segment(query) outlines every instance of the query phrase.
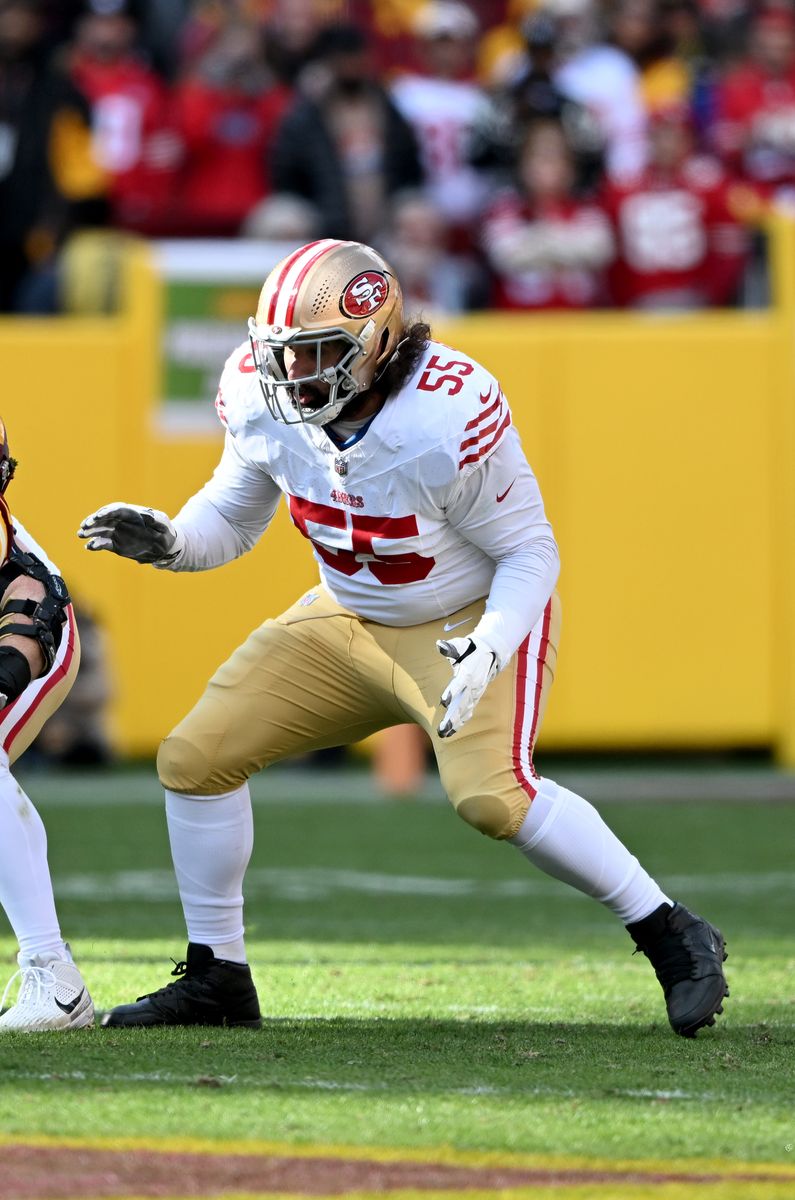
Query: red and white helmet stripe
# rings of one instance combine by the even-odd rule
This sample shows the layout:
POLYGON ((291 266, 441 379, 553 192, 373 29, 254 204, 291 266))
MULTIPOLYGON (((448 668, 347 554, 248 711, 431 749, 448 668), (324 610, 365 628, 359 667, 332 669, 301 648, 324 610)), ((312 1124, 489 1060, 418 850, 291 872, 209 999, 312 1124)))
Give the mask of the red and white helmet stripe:
POLYGON ((267 321, 268 325, 280 325, 284 327, 290 327, 294 318, 296 303, 301 284, 312 266, 333 249, 343 244, 339 241, 332 239, 325 239, 305 245, 286 259, 274 284, 272 293, 268 299, 267 321))

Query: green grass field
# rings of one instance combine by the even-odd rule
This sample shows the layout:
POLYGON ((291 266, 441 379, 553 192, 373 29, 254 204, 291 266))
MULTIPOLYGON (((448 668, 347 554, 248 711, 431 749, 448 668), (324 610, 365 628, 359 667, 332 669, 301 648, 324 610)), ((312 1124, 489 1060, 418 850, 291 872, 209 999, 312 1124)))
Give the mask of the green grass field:
MULTIPOLYGON (((634 1159, 711 1158, 795 1165, 795 940, 793 936, 795 806, 782 803, 601 804, 603 815, 673 895, 720 925, 728 942, 731 997, 716 1027, 687 1042, 672 1035, 654 974, 616 921, 599 906, 533 871, 512 848, 487 841, 457 820, 434 787, 414 802, 375 799, 365 773, 314 774, 292 769, 254 781, 256 843, 247 886, 247 924, 251 959, 267 1024, 262 1034, 227 1030, 107 1031, 5 1037, 0 1044, 0 1130, 4 1135, 181 1136, 388 1147, 435 1147, 634 1159)), ((19 775, 45 819, 62 925, 101 1009, 166 983, 172 957, 183 958, 185 941, 155 774, 139 770, 95 775, 19 775)), ((0 958, 10 976, 15 947, 5 922, 0 929, 0 958)))

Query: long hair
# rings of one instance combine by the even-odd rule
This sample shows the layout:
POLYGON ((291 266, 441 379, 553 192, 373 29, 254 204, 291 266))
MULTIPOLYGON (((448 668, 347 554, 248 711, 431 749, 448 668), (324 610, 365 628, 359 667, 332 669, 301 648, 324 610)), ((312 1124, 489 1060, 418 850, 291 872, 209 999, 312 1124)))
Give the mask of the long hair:
POLYGON ((431 338, 431 330, 429 325, 422 321, 415 321, 404 325, 395 353, 380 376, 371 387, 386 397, 398 392, 414 371, 431 338))
POLYGON ((380 398, 382 404, 399 391, 414 371, 430 340, 431 330, 427 323, 419 321, 404 324, 394 354, 382 371, 374 380, 370 387, 352 398, 342 411, 343 418, 355 420, 374 395, 380 398))

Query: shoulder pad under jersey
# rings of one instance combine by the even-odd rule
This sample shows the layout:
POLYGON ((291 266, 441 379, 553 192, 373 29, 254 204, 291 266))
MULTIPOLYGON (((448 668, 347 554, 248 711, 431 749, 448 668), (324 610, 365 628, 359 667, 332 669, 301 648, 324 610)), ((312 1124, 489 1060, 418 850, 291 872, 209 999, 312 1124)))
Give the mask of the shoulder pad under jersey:
POLYGON ((434 426, 445 447, 455 473, 468 473, 477 468, 496 448, 511 423, 510 410, 499 383, 483 365, 462 352, 431 341, 412 380, 412 389, 420 410, 417 414, 417 427, 430 429, 434 426))
POLYGON ((247 423, 261 416, 265 406, 258 375, 250 345, 246 340, 231 354, 224 365, 215 402, 216 411, 222 423, 234 436, 242 430, 247 423))

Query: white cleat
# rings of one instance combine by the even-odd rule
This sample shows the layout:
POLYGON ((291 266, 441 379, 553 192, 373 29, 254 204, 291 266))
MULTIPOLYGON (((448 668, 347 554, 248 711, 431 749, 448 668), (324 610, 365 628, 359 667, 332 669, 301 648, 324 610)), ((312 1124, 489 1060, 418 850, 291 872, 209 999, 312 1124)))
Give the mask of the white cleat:
POLYGON ((0 1016, 0 1032, 33 1032, 82 1028, 93 1024, 94 1016, 93 1003, 79 970, 71 961, 41 955, 26 959, 19 955, 19 969, 7 984, 0 1006, 1 1010, 14 983, 19 978, 19 988, 16 1003, 0 1016))

